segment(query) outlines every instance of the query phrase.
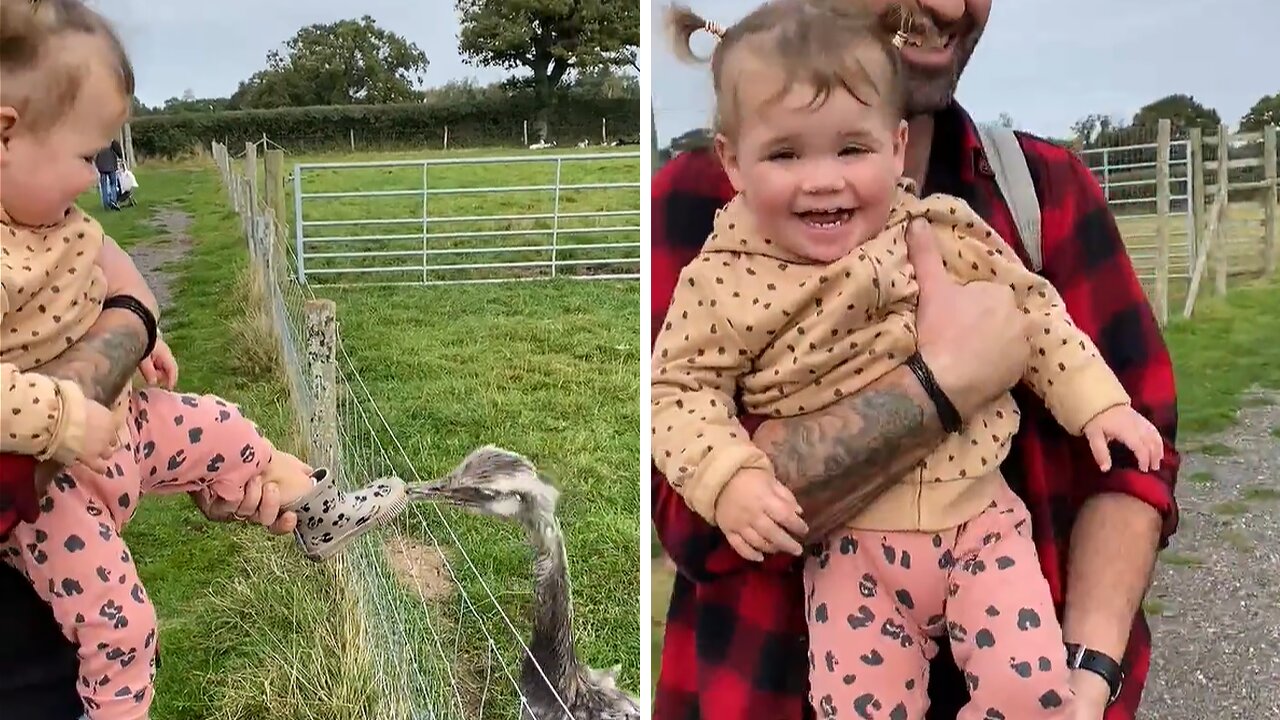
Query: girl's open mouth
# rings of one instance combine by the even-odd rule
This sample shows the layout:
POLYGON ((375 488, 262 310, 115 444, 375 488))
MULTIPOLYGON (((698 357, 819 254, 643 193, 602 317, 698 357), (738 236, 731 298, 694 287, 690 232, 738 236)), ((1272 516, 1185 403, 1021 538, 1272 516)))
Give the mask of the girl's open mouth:
POLYGON ((817 229, 832 229, 840 227, 851 219, 853 212, 848 209, 835 209, 833 210, 821 210, 801 212, 796 214, 805 224, 817 229))

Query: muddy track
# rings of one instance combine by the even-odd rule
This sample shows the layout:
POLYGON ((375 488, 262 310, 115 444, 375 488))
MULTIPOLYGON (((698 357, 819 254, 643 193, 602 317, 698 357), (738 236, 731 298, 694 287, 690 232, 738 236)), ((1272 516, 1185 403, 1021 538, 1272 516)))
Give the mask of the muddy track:
POLYGON ((175 265, 185 259, 195 242, 188 232, 193 220, 187 213, 171 208, 159 208, 154 211, 149 224, 158 231, 157 235, 129 248, 129 254, 156 296, 162 312, 162 325, 164 325, 164 313, 171 305, 175 282, 177 278, 175 265))

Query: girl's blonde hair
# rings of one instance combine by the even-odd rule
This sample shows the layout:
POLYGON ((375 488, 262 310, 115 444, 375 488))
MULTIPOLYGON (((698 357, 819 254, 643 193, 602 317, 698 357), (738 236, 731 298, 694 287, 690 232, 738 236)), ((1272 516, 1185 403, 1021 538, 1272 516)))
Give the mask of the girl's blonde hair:
POLYGON ((0 106, 12 107, 18 112, 23 125, 43 131, 53 127, 74 104, 89 73, 89 64, 98 60, 92 52, 84 52, 74 41, 87 39, 104 42, 112 64, 109 73, 118 79, 118 88, 130 106, 135 89, 133 68, 121 41, 107 20, 79 0, 0 0, 0 106))
POLYGON ((768 0, 735 24, 723 29, 709 22, 684 5, 672 5, 668 9, 666 22, 677 57, 688 62, 706 62, 692 51, 691 41, 694 34, 705 30, 719 39, 710 59, 716 101, 715 122, 717 132, 732 133, 738 125, 737 88, 725 87, 727 61, 745 46, 781 70, 785 78, 774 100, 780 99, 798 82, 814 88, 813 105, 820 106, 835 89, 843 89, 867 106, 881 105, 897 120, 906 112, 901 63, 893 37, 908 27, 919 8, 915 2, 896 2, 884 13, 873 12, 859 0, 768 0))

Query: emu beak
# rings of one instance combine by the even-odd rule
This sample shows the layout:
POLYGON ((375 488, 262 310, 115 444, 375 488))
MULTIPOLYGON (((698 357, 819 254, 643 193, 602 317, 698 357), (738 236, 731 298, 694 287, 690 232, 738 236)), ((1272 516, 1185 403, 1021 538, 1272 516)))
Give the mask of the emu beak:
POLYGON ((408 493, 410 500, 416 500, 443 502, 447 502, 453 499, 447 487, 442 484, 438 483, 421 483, 410 486, 408 493))
POLYGON ((473 488, 464 487, 451 487, 443 482, 416 484, 409 489, 409 499, 414 500, 442 503, 455 506, 470 507, 479 505, 484 502, 484 498, 473 488))

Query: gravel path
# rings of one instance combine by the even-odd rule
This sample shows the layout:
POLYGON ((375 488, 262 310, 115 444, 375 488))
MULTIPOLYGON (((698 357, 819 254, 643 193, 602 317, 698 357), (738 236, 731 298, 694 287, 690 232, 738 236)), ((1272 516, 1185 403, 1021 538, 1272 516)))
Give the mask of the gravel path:
POLYGON ((1154 637, 1153 665, 1140 717, 1153 720, 1258 720, 1280 718, 1280 395, 1254 393, 1247 400, 1236 425, 1223 433, 1187 444, 1177 492, 1181 511, 1181 524, 1168 549, 1162 555, 1147 603, 1154 637))

